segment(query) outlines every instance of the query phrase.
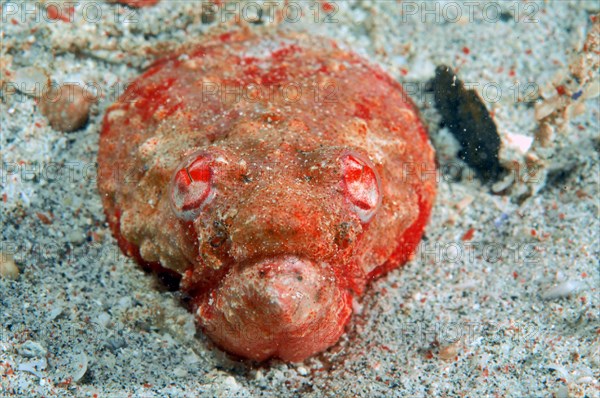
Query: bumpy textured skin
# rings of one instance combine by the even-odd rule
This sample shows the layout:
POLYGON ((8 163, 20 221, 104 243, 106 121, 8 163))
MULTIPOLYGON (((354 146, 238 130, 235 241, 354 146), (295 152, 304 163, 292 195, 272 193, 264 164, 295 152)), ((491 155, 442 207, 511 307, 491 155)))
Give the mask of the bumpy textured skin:
POLYGON ((351 315, 353 297, 361 294, 369 280, 406 262, 420 241, 435 197, 434 154, 418 114, 398 83, 377 67, 330 40, 301 34, 254 35, 247 32, 218 36, 159 61, 136 80, 106 112, 99 150, 99 188, 110 227, 124 252, 170 281, 175 281, 190 300, 200 326, 218 346, 241 357, 263 360, 273 357, 296 362, 328 348, 339 339, 351 315))

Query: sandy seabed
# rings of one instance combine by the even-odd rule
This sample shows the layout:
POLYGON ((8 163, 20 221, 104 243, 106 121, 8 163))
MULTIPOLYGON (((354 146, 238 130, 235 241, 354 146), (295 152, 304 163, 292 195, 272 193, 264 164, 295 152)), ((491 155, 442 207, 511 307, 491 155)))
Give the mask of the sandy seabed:
POLYGON ((598 1, 573 1, 443 1, 231 2, 203 8, 198 1, 163 1, 138 10, 103 1, 55 2, 2 2, 1 79, 2 237, 0 279, 0 396, 164 397, 251 396, 421 397, 425 396, 600 397, 599 248, 599 159, 598 46, 590 52, 590 33, 598 22, 598 1), (355 314, 342 341, 324 353, 296 365, 273 360, 263 365, 236 361, 213 346, 194 325, 193 316, 180 305, 177 294, 166 291, 120 252, 107 226, 95 180, 95 163, 103 114, 127 82, 168 50, 211 33, 239 29, 304 31, 334 38, 381 66, 402 83, 421 111, 436 149, 441 171, 436 204, 423 242, 411 263, 375 281, 355 307, 355 314), (460 157, 457 141, 443 122, 428 84, 440 64, 450 66, 467 86, 476 89, 494 119, 503 145, 500 158, 503 165, 516 165, 510 177, 484 184, 460 157), (36 106, 35 82, 43 85, 46 77, 57 83, 78 83, 101 93, 85 127, 70 133, 54 130, 36 106), (582 92, 574 91, 573 69, 584 58, 596 66, 582 92), (544 119, 550 125, 551 137, 539 135, 544 119), (259 6, 263 9, 260 21, 255 16, 259 6), (24 84, 26 89, 13 90, 15 84, 24 84), (539 173, 526 173, 534 164, 539 173))

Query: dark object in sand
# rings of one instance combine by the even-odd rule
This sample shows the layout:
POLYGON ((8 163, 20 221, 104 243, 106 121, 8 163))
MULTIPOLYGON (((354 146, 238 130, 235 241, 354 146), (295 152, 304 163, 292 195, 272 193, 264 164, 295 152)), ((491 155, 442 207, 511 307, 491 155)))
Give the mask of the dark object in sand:
POLYGON ((441 65, 437 67, 435 76, 432 82, 436 106, 442 116, 442 122, 458 140, 462 148, 459 155, 468 165, 474 169, 478 177, 485 182, 494 182, 501 176, 503 169, 498 160, 498 154, 501 143, 496 126, 482 99, 475 90, 466 89, 463 83, 449 67, 441 65))

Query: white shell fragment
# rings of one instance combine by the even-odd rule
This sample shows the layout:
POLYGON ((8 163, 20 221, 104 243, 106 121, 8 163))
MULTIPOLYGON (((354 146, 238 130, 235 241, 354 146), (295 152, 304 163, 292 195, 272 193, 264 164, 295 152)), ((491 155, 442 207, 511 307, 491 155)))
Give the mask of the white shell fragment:
POLYGON ((573 294, 577 292, 582 287, 582 283, 578 281, 567 280, 554 287, 542 294, 542 298, 545 300, 553 300, 568 297, 573 294))
POLYGON ((504 134, 505 141, 504 141, 507 146, 523 154, 527 153, 531 146, 534 140, 534 138, 523 134, 513 133, 508 132, 504 134))

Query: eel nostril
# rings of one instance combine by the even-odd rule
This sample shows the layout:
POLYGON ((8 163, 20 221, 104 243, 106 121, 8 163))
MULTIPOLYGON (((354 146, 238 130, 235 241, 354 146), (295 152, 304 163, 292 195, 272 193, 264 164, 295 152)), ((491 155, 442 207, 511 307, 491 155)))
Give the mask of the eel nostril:
POLYGON ((217 249, 221 247, 226 243, 228 239, 228 235, 227 231, 222 223, 218 221, 214 221, 213 226, 215 231, 209 239, 209 244, 213 249, 217 249))

